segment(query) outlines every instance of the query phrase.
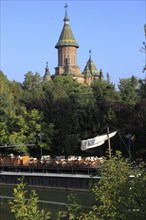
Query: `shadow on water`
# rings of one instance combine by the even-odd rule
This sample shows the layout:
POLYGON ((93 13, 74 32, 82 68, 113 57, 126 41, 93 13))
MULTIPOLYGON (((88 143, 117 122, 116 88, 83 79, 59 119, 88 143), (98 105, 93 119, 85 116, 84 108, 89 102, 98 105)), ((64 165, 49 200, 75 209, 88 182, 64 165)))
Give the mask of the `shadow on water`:
MULTIPOLYGON (((56 220, 57 218, 57 213, 60 211, 65 211, 66 209, 66 205, 68 201, 68 197, 69 195, 74 193, 76 194, 78 199, 85 205, 87 205, 87 206, 92 204, 93 199, 90 193, 86 191, 85 192, 81 191, 77 191, 63 190, 51 189, 31 188, 28 187, 28 199, 29 197, 30 190, 35 189, 38 195, 39 199, 39 207, 42 209, 46 209, 50 211, 51 213, 51 220, 56 220)), ((10 199, 8 198, 13 196, 13 190, 14 186, 6 185, 0 185, 0 220, 15 220, 10 210, 9 203, 10 199)))

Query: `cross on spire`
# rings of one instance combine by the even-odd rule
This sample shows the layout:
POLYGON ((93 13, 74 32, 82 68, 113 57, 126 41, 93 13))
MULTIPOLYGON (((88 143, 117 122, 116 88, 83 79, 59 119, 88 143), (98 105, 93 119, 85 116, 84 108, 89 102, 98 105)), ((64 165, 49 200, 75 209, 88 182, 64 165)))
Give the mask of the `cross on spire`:
POLYGON ((65 24, 68 24, 69 23, 69 19, 67 13, 67 9, 68 7, 67 2, 64 7, 65 9, 65 19, 64 17, 65 24))
POLYGON ((92 52, 90 48, 89 53, 89 57, 91 60, 91 54, 92 52))
POLYGON ((67 12, 68 5, 66 4, 68 3, 66 3, 64 7, 67 12))

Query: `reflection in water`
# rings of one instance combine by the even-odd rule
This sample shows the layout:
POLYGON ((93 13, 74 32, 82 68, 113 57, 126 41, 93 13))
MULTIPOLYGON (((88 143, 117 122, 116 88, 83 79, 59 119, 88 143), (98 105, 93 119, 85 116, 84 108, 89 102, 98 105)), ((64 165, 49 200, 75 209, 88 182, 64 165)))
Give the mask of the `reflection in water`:
MULTIPOLYGON (((66 210, 66 205, 68 201, 68 196, 73 193, 75 193, 76 194, 78 199, 87 206, 92 203, 93 199, 89 192, 75 191, 75 192, 67 190, 47 189, 35 188, 36 191, 39 197, 39 205, 41 209, 49 209, 47 210, 51 211, 52 215, 51 219, 54 220, 56 220, 56 215, 59 211, 64 210, 66 210)), ((9 207, 8 203, 10 199, 3 197, 12 197, 13 195, 13 187, 15 186, 4 186, 0 185, 0 219, 3 220, 13 220, 15 219, 12 215, 10 211, 10 207, 9 207)), ((28 199, 29 197, 29 193, 32 188, 28 188, 28 199)))

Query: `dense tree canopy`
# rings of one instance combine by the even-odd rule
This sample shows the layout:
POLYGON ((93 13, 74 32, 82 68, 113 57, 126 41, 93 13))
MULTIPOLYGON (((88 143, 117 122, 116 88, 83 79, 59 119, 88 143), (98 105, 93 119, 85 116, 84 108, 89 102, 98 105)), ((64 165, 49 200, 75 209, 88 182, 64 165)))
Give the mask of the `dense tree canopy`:
MULTIPOLYGON (((20 145, 20 147, 14 147, 15 152, 26 152, 31 154, 38 153, 41 147, 49 154, 55 155, 62 154, 66 155, 75 154, 82 154, 80 147, 80 143, 82 139, 92 138, 97 135, 105 132, 105 128, 108 123, 111 129, 118 129, 123 138, 123 141, 127 142, 126 136, 128 133, 135 134, 136 140, 135 144, 131 142, 133 155, 142 156, 146 150, 145 142, 146 132, 145 123, 146 125, 146 91, 145 80, 139 80, 133 76, 131 78, 119 80, 119 90, 116 90, 114 84, 110 82, 109 78, 107 80, 99 80, 94 82, 89 86, 81 84, 73 80, 71 76, 61 76, 55 77, 52 81, 44 82, 42 80, 39 73, 35 73, 29 72, 25 74, 24 81, 22 84, 15 81, 9 81, 2 71, 0 74, 0 145, 20 145), (27 147, 27 144, 34 144, 33 147, 27 147), (43 134, 40 141, 40 133, 43 134)), ((117 137, 113 140, 112 145, 114 150, 121 148, 125 152, 122 142, 117 137)), ((101 148, 97 148, 87 152, 87 154, 94 154, 105 153, 107 146, 105 145, 101 148)))
POLYGON ((118 87, 119 89, 119 93, 123 101, 131 105, 135 105, 137 103, 139 96, 138 90, 139 84, 139 82, 137 78, 133 76, 130 78, 124 79, 120 79, 118 87))

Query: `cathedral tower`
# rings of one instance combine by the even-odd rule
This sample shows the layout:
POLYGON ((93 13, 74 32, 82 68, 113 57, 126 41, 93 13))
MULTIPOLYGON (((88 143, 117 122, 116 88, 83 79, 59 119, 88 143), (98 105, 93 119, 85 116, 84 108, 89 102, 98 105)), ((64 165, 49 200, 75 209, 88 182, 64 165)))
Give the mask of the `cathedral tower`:
POLYGON ((43 81, 50 81, 51 79, 50 70, 49 72, 48 63, 47 61, 46 64, 45 73, 43 77, 43 81))
POLYGON ((92 84, 90 83, 97 80, 100 78, 100 73, 97 69, 91 57, 91 52, 93 51, 89 50, 89 60, 88 60, 86 65, 82 73, 84 75, 85 81, 84 83, 88 84, 92 84))
POLYGON ((67 3, 65 6, 65 10, 64 25, 62 31, 57 44, 56 44, 55 48, 58 49, 58 65, 55 69, 55 75, 67 75, 68 73, 73 75, 74 76, 79 75, 80 73, 80 69, 77 65, 77 48, 79 48, 79 46, 75 39, 69 24, 69 20, 67 12, 67 3), (69 72, 68 70, 69 68, 69 72))

